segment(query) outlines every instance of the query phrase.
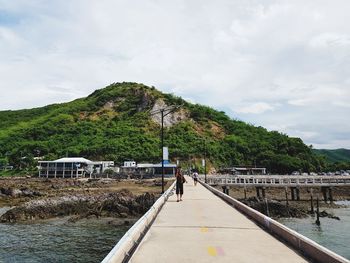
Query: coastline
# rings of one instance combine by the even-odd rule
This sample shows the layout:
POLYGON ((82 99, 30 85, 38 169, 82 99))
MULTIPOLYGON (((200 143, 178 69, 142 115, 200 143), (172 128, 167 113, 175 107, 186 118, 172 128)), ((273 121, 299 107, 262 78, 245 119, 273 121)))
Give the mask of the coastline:
POLYGON ((15 179, 10 178, 6 179, 1 179, 2 185, 0 188, 0 208, 6 207, 6 211, 0 215, 0 222, 14 223, 30 221, 44 220, 52 218, 61 218, 69 216, 71 223, 83 219, 102 218, 118 218, 122 219, 132 217, 137 217, 141 216, 149 209, 160 194, 159 180, 157 179, 139 181, 140 180, 125 180, 103 179, 94 180, 58 179, 45 179, 31 178, 15 179))
MULTIPOLYGON (((246 199, 245 197, 244 188, 240 187, 231 187, 229 193, 230 196, 257 210, 258 211, 275 219, 284 218, 304 218, 312 216, 316 210, 316 198, 319 197, 320 216, 332 218, 338 220, 337 216, 333 214, 332 209, 346 207, 348 206, 347 200, 350 200, 350 186, 346 186, 342 187, 333 187, 334 202, 323 202, 321 192, 318 188, 313 188, 313 201, 314 211, 312 214, 311 210, 310 189, 304 188, 300 189, 300 201, 292 201, 290 195, 288 195, 288 203, 286 200, 284 188, 266 187, 266 198, 264 199, 256 197, 255 188, 251 187, 246 189, 246 199), (344 201, 344 203, 337 203, 340 201, 344 201)), ((217 189, 221 190, 219 186, 217 189)))

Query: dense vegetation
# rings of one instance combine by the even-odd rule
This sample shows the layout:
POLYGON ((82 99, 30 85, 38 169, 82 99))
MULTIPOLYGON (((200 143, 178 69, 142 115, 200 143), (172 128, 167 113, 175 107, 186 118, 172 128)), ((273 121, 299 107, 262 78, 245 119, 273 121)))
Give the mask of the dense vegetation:
POLYGON ((350 169, 350 150, 348 149, 337 149, 333 150, 323 149, 313 149, 314 153, 320 156, 324 156, 328 163, 328 170, 334 171, 345 170, 350 169))
POLYGON ((67 103, 52 105, 40 108, 25 110, 0 112, 0 166, 9 164, 19 168, 30 168, 35 166, 34 157, 43 157, 47 159, 53 159, 65 156, 82 156, 95 160, 113 160, 117 163, 132 159, 136 161, 159 162, 160 150, 160 128, 158 123, 153 120, 150 112, 157 101, 163 101, 168 105, 181 105, 180 111, 187 117, 165 130, 165 145, 168 145, 171 159, 179 159, 184 163, 190 160, 199 163, 206 149, 210 166, 215 167, 238 165, 253 165, 267 167, 270 173, 288 173, 295 170, 301 170, 307 172, 325 170, 327 165, 326 159, 313 153, 311 147, 306 146, 300 138, 291 138, 276 131, 270 132, 261 127, 256 127, 237 120, 230 119, 224 112, 220 112, 205 106, 191 104, 176 96, 161 93, 153 87, 148 87, 142 84, 132 83, 115 83, 103 89, 98 90, 87 97, 67 103))
POLYGON ((350 162, 350 150, 348 149, 337 149, 333 150, 323 149, 314 149, 313 151, 317 154, 322 155, 326 157, 328 161, 333 162, 350 162))

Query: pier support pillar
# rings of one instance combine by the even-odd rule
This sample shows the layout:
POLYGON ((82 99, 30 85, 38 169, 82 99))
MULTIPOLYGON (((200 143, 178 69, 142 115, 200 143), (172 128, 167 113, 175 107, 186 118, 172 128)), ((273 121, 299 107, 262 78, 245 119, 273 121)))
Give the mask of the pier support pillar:
POLYGON ((260 191, 260 187, 256 187, 256 195, 259 200, 261 198, 260 191))
POLYGON ((288 197, 288 189, 289 188, 285 187, 285 192, 286 204, 287 208, 289 204, 288 197))
POLYGON ((226 194, 226 186, 222 186, 223 193, 226 194))
POLYGON ((262 196, 265 200, 266 196, 265 191, 265 187, 263 187, 261 188, 262 192, 262 196))
POLYGON ((229 195, 229 187, 225 186, 223 186, 222 189, 223 189, 223 193, 229 195))
POLYGON ((313 190, 311 187, 310 192, 310 207, 311 205, 310 209, 310 213, 313 214, 314 214, 314 210, 313 195, 313 190))
POLYGON ((323 196, 324 202, 327 203, 328 199, 328 194, 327 196, 328 188, 329 187, 321 187, 321 191, 323 196))
POLYGON ((290 188, 291 190, 291 200, 294 201, 295 201, 295 194, 294 189, 296 188, 292 187, 290 188))
POLYGON ((265 199, 266 198, 265 187, 256 187, 256 194, 258 199, 264 198, 262 199, 265 199))
POLYGON ((323 196, 324 202, 327 203, 329 199, 330 203, 333 203, 333 192, 331 187, 321 187, 321 191, 323 196))
POLYGON ((330 203, 333 203, 333 194, 332 189, 330 186, 328 189, 328 194, 330 203))
POLYGON ((319 211, 319 199, 317 196, 317 200, 316 205, 317 205, 316 210, 317 208, 316 215, 316 223, 319 227, 320 224, 320 221, 319 216, 320 218, 319 211))
POLYGON ((297 186, 297 188, 295 188, 296 196, 297 201, 300 201, 300 190, 297 186))
POLYGON ((246 201, 247 197, 247 190, 245 186, 244 188, 244 198, 246 201))
POLYGON ((291 190, 291 200, 293 201, 298 200, 296 201, 300 201, 300 189, 296 187, 292 187, 290 188, 291 190))

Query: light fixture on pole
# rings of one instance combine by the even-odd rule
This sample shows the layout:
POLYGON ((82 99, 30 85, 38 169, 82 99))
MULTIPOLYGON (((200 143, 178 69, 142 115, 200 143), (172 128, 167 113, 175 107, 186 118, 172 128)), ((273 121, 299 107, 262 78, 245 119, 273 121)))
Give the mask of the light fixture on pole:
POLYGON ((161 146, 162 156, 161 160, 162 166, 162 193, 164 193, 164 117, 173 112, 182 106, 183 105, 179 105, 175 106, 170 106, 153 111, 150 112, 151 115, 159 114, 160 112, 161 116, 161 146))

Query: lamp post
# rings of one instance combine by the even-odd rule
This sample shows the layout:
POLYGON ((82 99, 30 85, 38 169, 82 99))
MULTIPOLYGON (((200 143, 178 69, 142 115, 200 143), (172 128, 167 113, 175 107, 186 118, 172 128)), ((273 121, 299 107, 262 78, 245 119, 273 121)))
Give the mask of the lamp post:
POLYGON ((164 172, 165 174, 164 167, 164 117, 171 113, 182 106, 183 105, 178 105, 176 106, 170 106, 154 111, 151 112, 151 115, 159 114, 160 112, 161 116, 161 150, 162 158, 161 156, 162 170, 162 193, 164 193, 164 172))
POLYGON ((161 114, 161 142, 162 156, 161 161, 162 159, 162 195, 164 192, 164 109, 162 109, 160 110, 161 114))
POLYGON ((204 140, 204 171, 205 179, 205 183, 207 183, 207 179, 206 164, 206 140, 204 140))

